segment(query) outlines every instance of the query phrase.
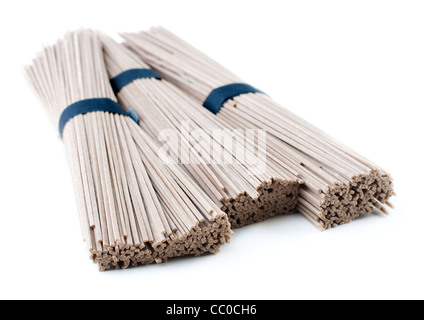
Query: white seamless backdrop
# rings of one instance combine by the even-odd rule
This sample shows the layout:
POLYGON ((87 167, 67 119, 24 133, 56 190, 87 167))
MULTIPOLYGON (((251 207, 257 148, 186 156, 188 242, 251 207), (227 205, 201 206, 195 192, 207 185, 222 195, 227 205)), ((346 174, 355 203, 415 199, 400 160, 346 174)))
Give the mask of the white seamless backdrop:
POLYGON ((1 77, 2 114, 0 118, 0 239, 3 247, 0 256, 0 298, 77 299, 111 298, 136 299, 358 299, 424 298, 423 216, 422 199, 423 172, 424 66, 424 3, 420 1, 235 1, 126 1, 42 1, 17 1, 0 3, 1 77), (224 247, 219 255, 182 259, 165 264, 114 272, 99 273, 89 260, 85 245, 82 240, 66 153, 54 127, 25 81, 21 69, 45 43, 52 43, 67 31, 85 26, 100 29, 118 38, 118 32, 145 30, 153 25, 163 25, 189 41, 253 85, 269 93, 273 98, 387 169, 395 178, 397 196, 393 201, 397 207, 390 217, 368 216, 342 227, 321 233, 299 215, 278 218, 237 231, 231 244, 224 247))

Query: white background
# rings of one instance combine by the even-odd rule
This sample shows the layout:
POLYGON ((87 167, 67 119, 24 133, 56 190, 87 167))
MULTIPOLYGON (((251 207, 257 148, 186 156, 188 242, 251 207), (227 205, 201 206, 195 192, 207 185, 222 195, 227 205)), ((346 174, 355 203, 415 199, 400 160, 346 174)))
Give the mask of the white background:
POLYGON ((420 1, 204 1, 76 1, 2 1, 0 5, 1 64, 0 169, 0 299, 26 298, 89 299, 95 298, 158 299, 299 299, 367 299, 424 298, 424 231, 423 189, 424 83, 424 3, 420 1), (275 99, 325 130, 391 172, 396 180, 396 208, 390 217, 370 216, 345 226, 321 233, 301 216, 282 217, 237 231, 230 246, 224 246, 220 255, 183 259, 166 264, 100 274, 91 262, 81 236, 70 173, 64 148, 48 118, 22 76, 21 69, 45 43, 52 43, 66 31, 84 26, 101 29, 115 37, 119 31, 140 31, 153 25, 163 25, 201 49, 253 85, 267 92, 275 99))

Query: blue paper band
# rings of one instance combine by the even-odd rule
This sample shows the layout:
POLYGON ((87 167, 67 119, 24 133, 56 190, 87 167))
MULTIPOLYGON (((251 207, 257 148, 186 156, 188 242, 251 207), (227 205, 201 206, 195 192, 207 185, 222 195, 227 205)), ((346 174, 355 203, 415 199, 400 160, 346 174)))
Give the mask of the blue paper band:
POLYGON ((123 72, 111 80, 111 84, 115 93, 117 94, 119 92, 126 86, 138 79, 151 78, 159 79, 160 80, 161 78, 157 73, 150 69, 132 69, 123 72))
POLYGON ((205 101, 203 105, 205 107, 216 115, 222 107, 227 101, 243 94, 254 93, 263 93, 263 92, 247 84, 240 83, 236 83, 217 88, 212 91, 205 101))
POLYGON ((66 108, 63 112, 60 118, 59 125, 59 131, 61 136, 63 137, 63 132, 67 123, 75 117, 79 115, 85 114, 93 112, 105 112, 127 116, 134 120, 134 121, 138 123, 138 115, 131 109, 127 112, 116 102, 110 99, 106 98, 101 98, 97 99, 89 99, 80 101, 73 104, 66 108))

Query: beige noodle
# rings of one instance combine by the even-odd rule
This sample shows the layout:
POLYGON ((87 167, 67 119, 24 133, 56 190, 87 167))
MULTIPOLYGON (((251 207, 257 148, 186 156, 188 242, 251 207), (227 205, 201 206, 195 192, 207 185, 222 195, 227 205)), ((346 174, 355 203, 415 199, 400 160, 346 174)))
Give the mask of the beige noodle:
MULTIPOLYGON (((165 167, 157 161, 158 146, 130 117, 103 112, 94 112, 75 117, 65 126, 63 140, 69 155, 83 236, 94 262, 98 263, 101 271, 113 268, 119 269, 131 266, 165 262, 170 258, 186 255, 198 256, 205 253, 217 253, 221 244, 228 243, 232 234, 227 217, 203 191, 179 167, 165 167)), ((44 49, 26 70, 27 76, 55 124, 59 123, 60 116, 69 105, 82 100, 94 98, 107 98, 116 101, 105 66, 101 43, 93 31, 82 30, 66 34, 56 45, 44 49)))
MULTIPOLYGON (((202 188, 228 216, 234 229, 265 220, 275 215, 290 214, 294 213, 297 204, 299 185, 299 179, 291 168, 278 165, 278 159, 268 158, 266 170, 263 172, 248 164, 256 162, 246 151, 246 160, 238 158, 232 144, 227 144, 215 138, 213 133, 215 129, 226 129, 217 118, 210 117, 209 112, 179 89, 165 80, 147 78, 137 80, 124 87, 117 95, 122 105, 129 105, 141 115, 140 124, 153 138, 157 139, 162 131, 169 129, 179 130, 183 122, 189 122, 192 131, 203 129, 210 140, 215 142, 219 148, 225 149, 234 161, 231 165, 210 163, 213 155, 209 147, 203 147, 201 154, 192 153, 194 162, 183 166, 186 171, 202 188)), ((144 69, 149 67, 130 51, 107 36, 100 34, 104 47, 106 63, 111 79, 125 71, 133 69, 144 69)), ((190 151, 196 143, 191 139, 182 137, 170 146, 174 155, 178 155, 180 148, 190 151)), ((239 138, 254 148, 253 143, 241 132, 239 138)))
MULTIPOLYGON (((390 207, 389 198, 394 194, 392 180, 389 174, 374 164, 275 102, 266 95, 257 93, 241 95, 227 102, 216 117, 222 125, 232 128, 265 128, 272 136, 268 144, 268 154, 272 157, 280 160, 280 165, 300 174, 301 179, 305 182, 300 191, 298 210, 309 220, 323 230, 347 223, 365 213, 378 212, 388 213, 386 206, 390 207)), ((243 81, 223 67, 184 41, 161 27, 137 34, 123 34, 128 46, 136 52, 147 63, 162 76, 202 103, 213 89, 226 85, 243 81)), ((215 118, 212 112, 208 117, 215 118)))

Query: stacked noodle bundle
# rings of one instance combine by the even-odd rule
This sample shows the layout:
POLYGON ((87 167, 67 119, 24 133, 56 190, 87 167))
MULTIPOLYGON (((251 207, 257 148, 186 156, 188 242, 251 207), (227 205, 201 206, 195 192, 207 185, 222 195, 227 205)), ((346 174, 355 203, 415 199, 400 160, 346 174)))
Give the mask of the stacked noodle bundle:
MULTIPOLYGON (((215 159, 210 144, 199 144, 201 150, 195 148, 198 142, 190 137, 182 135, 175 143, 170 143, 171 151, 176 158, 181 157, 180 150, 188 151, 191 157, 190 162, 183 167, 215 202, 228 215, 233 229, 265 220, 278 214, 294 214, 297 203, 299 186, 297 176, 291 170, 278 165, 279 160, 269 159, 267 164, 265 155, 263 172, 257 167, 252 165, 257 159, 249 158, 249 154, 245 149, 241 154, 245 156, 243 161, 232 145, 233 139, 224 141, 217 139, 213 132, 218 129, 223 133, 225 128, 219 120, 211 117, 208 111, 176 87, 164 80, 157 79, 143 62, 129 50, 102 34, 106 64, 119 99, 122 105, 129 105, 141 115, 141 125, 152 137, 157 139, 162 133, 169 129, 179 130, 183 123, 188 123, 192 132, 198 132, 203 129, 205 140, 214 141, 214 151, 223 149, 230 157, 232 164, 228 165, 222 162, 223 158, 215 159), (212 160, 218 160, 215 165, 212 160)), ((235 132, 239 147, 244 147, 244 143, 249 144, 245 148, 250 150, 255 148, 251 139, 247 139, 245 132, 235 132)))
POLYGON ((60 130, 69 155, 83 235, 94 260, 101 270, 164 262, 169 258, 185 255, 198 255, 218 252, 220 245, 228 242, 232 234, 227 217, 190 179, 179 167, 164 167, 157 159, 157 147, 135 122, 134 114, 126 113, 116 102, 105 67, 101 43, 92 31, 82 30, 67 35, 55 45, 44 49, 27 69, 29 79, 55 123, 60 123, 60 130))
MULTIPOLYGON (((274 137, 268 140, 268 153, 275 158, 283 159, 281 164, 293 172, 298 172, 305 183, 301 188, 298 208, 301 213, 322 230, 350 222, 364 213, 379 212, 387 213, 385 205, 392 207, 388 200, 394 193, 391 177, 384 171, 372 163, 276 103, 266 95, 255 90, 250 90, 224 99, 216 111, 219 121, 233 127, 252 127, 265 129, 274 137)), ((129 47, 139 54, 141 58, 166 79, 177 85, 207 107, 213 94, 224 92, 234 84, 241 84, 242 89, 247 87, 240 79, 211 59, 168 31, 162 28, 154 28, 149 32, 123 35, 129 47)))

